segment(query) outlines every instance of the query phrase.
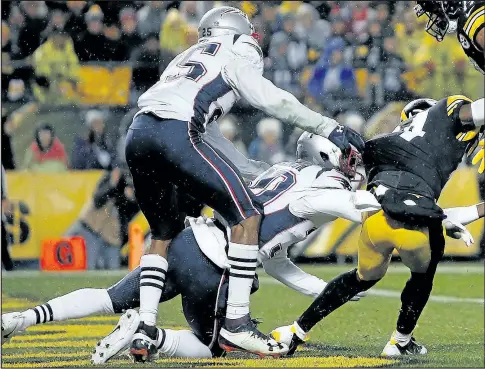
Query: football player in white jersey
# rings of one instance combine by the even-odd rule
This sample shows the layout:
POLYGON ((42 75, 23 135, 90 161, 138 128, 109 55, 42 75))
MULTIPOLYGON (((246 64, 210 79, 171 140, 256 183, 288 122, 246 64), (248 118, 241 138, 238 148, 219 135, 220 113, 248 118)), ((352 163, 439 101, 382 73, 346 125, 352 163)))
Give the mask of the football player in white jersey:
MULTIPOLYGON (((309 296, 317 297, 326 285, 324 281, 299 269, 287 256, 288 247, 304 239, 316 228, 339 217, 361 222, 361 212, 381 207, 373 195, 365 191, 350 192, 350 179, 355 176, 359 155, 351 155, 354 159, 341 155, 340 150, 325 139, 305 132, 298 142, 297 155, 299 159, 296 163, 284 163, 275 165, 257 178, 251 185, 251 190, 264 204, 265 215, 261 227, 260 249, 258 259, 267 273, 289 287, 309 296)), ((169 252, 170 265, 165 288, 160 302, 167 301, 181 293, 184 314, 192 331, 159 329, 157 345, 159 352, 152 352, 148 359, 152 359, 160 354, 179 357, 203 357, 220 356, 222 352, 216 343, 223 310, 225 306, 224 290, 227 286, 226 271, 230 267, 226 252, 227 242, 225 233, 231 230, 215 221, 191 218, 189 222, 190 226, 175 238, 169 252)), ((82 289, 57 298, 22 313, 7 313, 2 316, 2 341, 9 339, 17 333, 31 325, 104 313, 117 313, 138 307, 140 271, 138 267, 108 290, 102 289, 82 289)), ((129 310, 121 319, 116 329, 97 345, 92 358, 96 364, 104 363, 127 347, 140 321, 137 311, 129 310)), ((450 230, 457 233, 454 237, 469 241, 469 232, 455 224, 450 230)), ((456 222, 473 207, 453 209, 456 222)), ((257 280, 252 279, 253 290, 257 290, 257 280)))
MULTIPOLYGON (((207 12, 200 21, 198 43, 176 57, 164 71, 159 81, 140 97, 138 103, 140 109, 128 131, 126 142, 126 159, 133 178, 137 201, 150 226, 152 239, 148 252, 141 257, 140 302, 140 327, 132 342, 132 353, 137 361, 143 361, 155 347, 157 331, 154 326, 168 265, 166 258, 169 243, 183 228, 183 219, 178 210, 175 187, 216 210, 227 220, 232 229, 228 254, 232 268, 229 278, 229 293, 226 319, 220 336, 228 350, 234 348, 265 354, 283 353, 287 349, 258 331, 250 319, 249 308, 249 294, 258 251, 258 238, 262 209, 261 205, 248 189, 232 159, 240 155, 233 146, 219 144, 218 140, 211 140, 205 127, 230 111, 236 101, 243 98, 256 108, 289 124, 328 138, 343 151, 350 151, 350 143, 361 152, 365 144, 357 133, 303 106, 294 96, 276 87, 262 76, 263 68, 262 52, 253 35, 254 29, 246 14, 233 7, 218 7, 207 12)), ((261 168, 255 165, 257 172, 261 168)))

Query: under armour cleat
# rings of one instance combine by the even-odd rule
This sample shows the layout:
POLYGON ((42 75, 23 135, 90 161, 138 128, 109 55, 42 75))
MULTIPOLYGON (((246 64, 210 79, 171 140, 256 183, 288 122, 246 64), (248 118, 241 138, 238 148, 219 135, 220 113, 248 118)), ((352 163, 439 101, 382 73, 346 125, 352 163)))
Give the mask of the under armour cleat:
POLYGON ((218 339, 219 346, 226 352, 237 351, 253 353, 261 357, 271 356, 276 358, 285 355, 288 351, 287 345, 278 342, 262 333, 258 330, 254 321, 253 320, 249 320, 236 328, 229 330, 223 327, 220 332, 218 339))
POLYGON ((123 355, 128 353, 133 336, 139 325, 140 319, 138 312, 130 309, 125 312, 120 318, 118 323, 114 330, 104 338, 98 342, 91 359, 94 364, 104 364, 113 357, 123 355))
POLYGON ((19 312, 13 312, 11 313, 7 313, 2 315, 1 320, 1 343, 2 345, 7 342, 17 333, 24 329, 21 329, 24 319, 23 315, 19 312))
POLYGON ((158 338, 159 334, 156 326, 151 326, 147 325, 143 322, 140 322, 138 327, 132 338, 131 346, 129 351, 130 355, 135 362, 144 362, 151 361, 158 356, 158 338))
POLYGON ((415 355, 422 355, 427 354, 427 349, 423 345, 419 344, 415 341, 414 337, 411 337, 410 341, 407 344, 403 345, 399 343, 393 338, 387 343, 382 352, 380 356, 394 357, 392 356, 415 355))
POLYGON ((308 333, 307 335, 299 328, 295 322, 291 325, 277 328, 270 333, 270 337, 271 337, 277 341, 282 343, 288 346, 288 352, 285 356, 289 356, 293 355, 297 348, 299 346, 309 339, 308 333))

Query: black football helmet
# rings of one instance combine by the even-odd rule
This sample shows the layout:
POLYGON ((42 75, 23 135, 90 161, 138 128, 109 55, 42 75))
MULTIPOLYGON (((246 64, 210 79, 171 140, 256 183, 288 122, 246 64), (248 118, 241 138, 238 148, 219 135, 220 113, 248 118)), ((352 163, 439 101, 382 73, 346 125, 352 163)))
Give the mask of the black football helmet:
POLYGON ((463 5, 463 1, 438 1, 432 0, 430 1, 416 1, 416 5, 414 8, 416 14, 418 18, 425 14, 429 19, 425 28, 426 32, 441 42, 446 34, 454 32, 456 29, 456 23, 464 8, 463 5))
POLYGON ((405 106, 401 112, 400 118, 400 122, 402 123, 413 117, 419 113, 423 111, 427 110, 436 104, 437 102, 436 100, 427 98, 421 98, 412 101, 405 106))

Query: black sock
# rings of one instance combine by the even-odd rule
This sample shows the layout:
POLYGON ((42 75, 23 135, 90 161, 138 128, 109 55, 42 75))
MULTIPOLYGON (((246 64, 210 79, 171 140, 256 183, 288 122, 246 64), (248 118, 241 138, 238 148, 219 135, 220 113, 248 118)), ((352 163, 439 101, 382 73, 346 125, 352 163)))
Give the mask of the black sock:
POLYGON ((357 275, 357 269, 352 270, 342 274, 331 280, 321 293, 304 313, 300 317, 297 322, 300 327, 306 332, 310 331, 312 327, 325 317, 348 301, 358 293, 367 290, 378 282, 378 280, 368 281, 360 281, 357 275))
POLYGON ((403 334, 411 334, 414 329, 421 314, 428 300, 432 289, 434 272, 431 276, 426 273, 411 273, 411 276, 401 294, 401 300, 402 304, 397 322, 397 331, 403 334))
POLYGON ((444 252, 445 242, 441 222, 435 222, 428 226, 431 252, 431 259, 426 273, 411 273, 411 276, 401 294, 401 300, 402 304, 396 326, 397 331, 403 334, 411 334, 414 329, 421 314, 428 300, 432 290, 434 277, 438 264, 442 258, 444 252))

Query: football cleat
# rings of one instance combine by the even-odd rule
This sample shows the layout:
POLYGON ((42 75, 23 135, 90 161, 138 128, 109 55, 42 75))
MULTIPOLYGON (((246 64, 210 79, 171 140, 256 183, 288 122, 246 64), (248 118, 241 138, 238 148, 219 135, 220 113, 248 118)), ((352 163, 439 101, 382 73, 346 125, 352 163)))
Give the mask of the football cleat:
POLYGON ((24 329, 21 329, 24 319, 23 315, 19 312, 14 312, 10 313, 2 314, 1 321, 1 345, 7 342, 17 333, 24 329))
POLYGON ((257 328, 253 320, 247 322, 230 331, 223 327, 220 332, 218 339, 219 346, 226 352, 237 351, 253 353, 261 357, 271 356, 276 358, 285 355, 288 351, 287 345, 278 342, 260 332, 257 328))
POLYGON ((392 356, 415 355, 422 355, 427 354, 427 349, 423 345, 419 344, 415 341, 414 337, 411 337, 410 341, 406 345, 402 345, 395 340, 395 339, 391 337, 391 340, 387 343, 382 352, 380 356, 394 357, 392 356))
POLYGON ((132 338, 138 327, 140 322, 140 318, 137 311, 130 309, 125 312, 120 318, 118 323, 114 330, 104 338, 98 342, 91 358, 92 362, 97 365, 105 363, 113 357, 128 353, 128 351, 132 338))
POLYGON ((151 361, 158 357, 158 339, 159 334, 158 330, 156 326, 150 326, 141 321, 138 326, 132 338, 131 347, 130 346, 129 354, 134 362, 144 362, 151 361))
POLYGON ((282 343, 288 346, 288 353, 285 355, 289 356, 293 355, 297 348, 299 346, 309 339, 309 335, 304 333, 297 325, 296 322, 291 325, 277 328, 270 333, 270 337, 271 337, 277 341, 282 343))

